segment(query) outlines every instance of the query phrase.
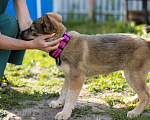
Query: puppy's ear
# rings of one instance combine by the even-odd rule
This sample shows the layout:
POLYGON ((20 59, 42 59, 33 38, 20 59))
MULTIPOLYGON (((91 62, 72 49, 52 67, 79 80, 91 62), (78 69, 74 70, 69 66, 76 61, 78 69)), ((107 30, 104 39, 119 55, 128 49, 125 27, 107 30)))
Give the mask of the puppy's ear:
POLYGON ((47 15, 52 17, 59 22, 62 22, 62 16, 58 14, 54 13, 50 12, 52 13, 47 13, 47 15))
POLYGON ((55 19, 54 19, 47 14, 46 13, 43 17, 43 26, 44 32, 50 34, 56 32, 58 28, 58 24, 55 19))

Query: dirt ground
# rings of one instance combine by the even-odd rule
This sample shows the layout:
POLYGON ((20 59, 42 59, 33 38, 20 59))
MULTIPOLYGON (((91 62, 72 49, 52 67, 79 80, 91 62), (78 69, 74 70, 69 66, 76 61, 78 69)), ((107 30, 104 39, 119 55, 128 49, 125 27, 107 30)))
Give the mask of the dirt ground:
MULTIPOLYGON (((49 108, 48 104, 49 104, 51 100, 56 100, 59 98, 55 98, 51 99, 44 99, 41 101, 33 101, 31 102, 37 104, 30 108, 20 109, 16 109, 14 106, 11 110, 7 111, 7 116, 4 117, 3 120, 54 120, 55 115, 63 109, 61 108, 49 108), (45 105, 46 104, 48 105, 45 105)), ((111 116, 110 116, 104 113, 106 112, 105 110, 109 109, 109 105, 103 100, 101 99, 97 99, 97 96, 87 97, 89 98, 85 97, 89 94, 91 94, 87 92, 89 91, 82 90, 78 98, 75 108, 78 108, 86 106, 92 106, 92 110, 95 112, 100 112, 104 114, 92 114, 89 116, 83 115, 83 117, 79 117, 75 119, 72 117, 67 120, 70 120, 105 120, 112 120, 111 116)), ((107 92, 103 95, 105 96, 109 95, 114 96, 119 95, 115 93, 111 93, 107 92)), ((123 104, 119 104, 119 103, 114 106, 116 108, 124 107, 123 106, 123 104)), ((28 100, 24 102, 27 103, 32 101, 30 101, 28 100)))
MULTIPOLYGON (((24 101, 24 103, 28 103, 31 102, 36 104, 31 107, 23 109, 17 109, 14 105, 11 110, 7 111, 6 110, 7 114, 4 118, 3 116, 3 120, 54 120, 55 115, 59 112, 61 112, 62 108, 51 108, 47 105, 49 104, 51 100, 57 100, 58 98, 47 99, 43 99, 42 101, 32 101, 26 100, 28 101, 24 101)), ((72 116, 67 120, 113 120, 112 117, 105 113, 109 109, 109 105, 102 99, 98 99, 99 95, 94 94, 94 95, 87 91, 86 89, 87 85, 83 85, 83 87, 81 91, 75 106, 75 108, 78 108, 86 106, 91 106, 93 111, 95 112, 99 112, 102 114, 91 114, 90 116, 86 115, 83 115, 83 117, 73 118, 72 116)), ((108 91, 104 90, 101 94, 102 97, 110 96, 112 97, 116 97, 121 96, 125 93, 116 93, 112 91, 108 91)), ((124 106, 124 104, 118 103, 113 107, 116 108, 120 108, 124 106)), ((35 69, 40 71, 33 71, 37 73, 41 71, 39 69, 35 69)))

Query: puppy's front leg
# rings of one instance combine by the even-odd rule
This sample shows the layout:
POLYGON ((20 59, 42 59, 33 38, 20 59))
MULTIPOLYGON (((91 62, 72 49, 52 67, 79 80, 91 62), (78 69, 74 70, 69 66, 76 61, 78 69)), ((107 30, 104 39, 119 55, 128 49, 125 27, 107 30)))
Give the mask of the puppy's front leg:
POLYGON ((79 76, 74 78, 75 79, 70 79, 70 83, 69 87, 65 101, 65 103, 64 107, 62 111, 58 113, 57 114, 55 117, 55 119, 68 119, 71 115, 72 110, 74 107, 80 91, 82 87, 83 83, 85 79, 86 78, 82 75, 79 76))
POLYGON ((62 107, 64 105, 66 96, 69 86, 69 81, 70 81, 69 77, 65 76, 65 80, 63 86, 61 90, 61 93, 59 99, 56 101, 54 101, 54 100, 50 102, 49 107, 56 108, 62 107))

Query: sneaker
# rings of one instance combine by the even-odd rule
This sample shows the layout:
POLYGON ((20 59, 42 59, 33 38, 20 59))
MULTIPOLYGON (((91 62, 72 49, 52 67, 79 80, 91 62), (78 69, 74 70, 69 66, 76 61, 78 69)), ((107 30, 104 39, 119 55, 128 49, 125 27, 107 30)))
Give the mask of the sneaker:
POLYGON ((7 83, 1 82, 0 80, 0 87, 1 87, 4 88, 2 87, 7 87, 7 83))
POLYGON ((4 87, 2 86, 6 87, 9 82, 8 80, 5 76, 4 74, 4 76, 0 78, 0 87, 4 87))

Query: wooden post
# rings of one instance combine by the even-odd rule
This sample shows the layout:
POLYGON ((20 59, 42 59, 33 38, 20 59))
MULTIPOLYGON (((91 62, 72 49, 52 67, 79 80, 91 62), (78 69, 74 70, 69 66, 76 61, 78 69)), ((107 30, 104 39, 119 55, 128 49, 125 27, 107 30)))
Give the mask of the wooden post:
POLYGON ((126 24, 128 21, 128 0, 124 0, 124 20, 126 24))
POLYGON ((148 26, 149 22, 148 17, 147 4, 147 0, 143 0, 143 5, 144 17, 145 24, 147 24, 148 26))
POLYGON ((93 0, 89 0, 89 9, 88 16, 90 20, 93 18, 93 0))

